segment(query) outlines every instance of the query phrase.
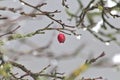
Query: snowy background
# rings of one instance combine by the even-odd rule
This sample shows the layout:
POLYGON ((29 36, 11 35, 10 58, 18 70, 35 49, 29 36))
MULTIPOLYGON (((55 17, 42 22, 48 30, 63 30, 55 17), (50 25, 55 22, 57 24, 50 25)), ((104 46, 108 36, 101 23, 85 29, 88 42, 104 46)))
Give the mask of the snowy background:
MULTIPOLYGON (((82 77, 91 78, 102 76, 104 79, 111 80, 119 80, 120 78, 120 71, 119 71, 115 68, 111 67, 111 66, 113 63, 114 65, 113 60, 114 55, 119 54, 120 54, 120 45, 119 47, 116 43, 112 42, 107 45, 104 43, 95 38, 94 36, 87 31, 80 29, 77 31, 82 35, 80 40, 78 39, 76 39, 76 37, 72 35, 71 36, 67 35, 64 36, 66 36, 66 40, 65 43, 61 44, 57 41, 57 34, 60 32, 56 31, 46 31, 46 34, 36 35, 30 38, 28 38, 27 37, 26 42, 31 45, 28 45, 20 42, 25 40, 22 39, 18 41, 16 40, 7 42, 4 46, 5 47, 6 47, 9 49, 16 49, 16 51, 25 52, 25 53, 29 52, 30 49, 35 49, 35 48, 44 46, 48 44, 51 39, 53 39, 52 45, 43 53, 50 53, 52 52, 57 56, 64 54, 69 54, 78 48, 83 45, 85 45, 85 46, 80 52, 77 56, 66 59, 59 60, 57 61, 53 58, 41 57, 37 57, 33 55, 39 54, 35 51, 33 51, 32 55, 26 55, 28 54, 19 57, 18 62, 26 66, 26 67, 34 72, 36 72, 42 69, 50 63, 54 66, 57 65, 58 67, 58 71, 61 72, 68 74, 85 62, 85 60, 97 56, 104 51, 106 54, 104 58, 101 59, 106 59, 104 63, 106 63, 105 64, 99 67, 93 67, 89 68, 86 72, 81 75, 82 77)), ((31 32, 48 25, 51 21, 51 20, 46 17, 42 16, 36 17, 38 18, 24 17, 20 17, 19 21, 18 19, 17 21, 18 17, 21 16, 17 13, 6 12, 0 11, 0 14, 2 14, 5 16, 10 16, 11 20, 10 24, 15 26, 17 25, 21 25, 20 29, 17 30, 17 32, 25 34, 29 32, 31 32), (15 21, 11 21, 15 19, 17 19, 15 21)), ((72 25, 74 25, 74 21, 70 22, 66 19, 68 19, 68 17, 65 12, 65 8, 61 5, 61 0, 42 0, 44 1, 36 0, 24 0, 34 5, 35 5, 41 2, 45 2, 48 4, 41 9, 48 11, 53 11, 57 9, 63 12, 60 13, 55 16, 56 19, 60 19, 67 24, 72 25)), ((24 7, 24 11, 26 12, 30 12, 32 9, 29 7, 22 4, 17 0, 3 0, 5 1, 0 1, 0 6, 16 7, 24 7)), ((75 12, 78 7, 78 4, 76 0, 67 0, 67 4, 69 5, 70 11, 71 11, 75 12)), ((120 19, 116 19, 116 20, 111 19, 110 21, 116 26, 119 27, 120 25, 120 19)), ((84 5, 86 5, 89 1, 87 0, 83 0, 84 5)), ((11 55, 8 54, 12 54, 6 51, 8 55, 8 58, 13 56, 13 54, 11 55)), ((56 23, 52 26, 57 27, 60 25, 56 24, 56 23)), ((120 38, 119 34, 117 38, 120 39, 120 38)), ((99 22, 102 19, 98 19, 99 22)), ((4 22, 0 21, 1 24, 4 22)), ((16 55, 15 52, 14 55, 16 55)))

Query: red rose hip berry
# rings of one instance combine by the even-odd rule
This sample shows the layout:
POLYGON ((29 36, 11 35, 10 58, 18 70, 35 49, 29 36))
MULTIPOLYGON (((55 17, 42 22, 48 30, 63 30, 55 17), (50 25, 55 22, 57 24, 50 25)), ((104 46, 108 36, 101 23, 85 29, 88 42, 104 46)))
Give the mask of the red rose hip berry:
POLYGON ((59 43, 64 43, 65 39, 65 35, 61 33, 59 33, 57 38, 58 38, 59 43))

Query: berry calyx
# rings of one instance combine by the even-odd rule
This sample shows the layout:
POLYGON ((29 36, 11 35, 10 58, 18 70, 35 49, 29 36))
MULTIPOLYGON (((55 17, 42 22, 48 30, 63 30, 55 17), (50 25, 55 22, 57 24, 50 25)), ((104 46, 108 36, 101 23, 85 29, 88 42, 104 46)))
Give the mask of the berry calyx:
POLYGON ((63 33, 59 33, 57 38, 58 38, 59 43, 64 43, 65 39, 65 35, 63 33))

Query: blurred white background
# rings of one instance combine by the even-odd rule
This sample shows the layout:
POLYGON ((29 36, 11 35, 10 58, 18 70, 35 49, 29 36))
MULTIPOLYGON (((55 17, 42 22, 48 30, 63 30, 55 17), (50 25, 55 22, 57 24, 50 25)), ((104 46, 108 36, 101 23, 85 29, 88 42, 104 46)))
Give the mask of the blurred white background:
MULTIPOLYGON (((46 49, 44 53, 53 53, 57 56, 64 54, 69 54, 73 52, 78 48, 84 44, 85 46, 79 53, 77 56, 73 56, 73 57, 60 60, 57 60, 51 57, 52 58, 42 57, 37 57, 33 55, 38 54, 37 52, 33 51, 32 55, 27 55, 19 56, 18 62, 24 65, 29 69, 34 72, 36 72, 42 69, 50 63, 54 66, 56 65, 58 66, 58 70, 59 72, 63 72, 67 75, 73 71, 75 69, 85 62, 85 60, 90 58, 95 57, 99 55, 103 52, 107 53, 106 54, 105 57, 100 60, 105 59, 104 62, 105 63, 101 66, 97 66, 95 67, 93 66, 86 71, 86 72, 79 76, 81 77, 92 78, 101 76, 105 79, 102 80, 119 80, 120 78, 120 71, 118 71, 115 67, 111 67, 111 66, 113 63, 113 56, 117 54, 120 54, 120 46, 113 42, 109 43, 109 45, 107 45, 104 43, 95 38, 94 36, 87 31, 85 31, 81 29, 78 30, 78 33, 82 34, 81 39, 78 39, 73 35, 70 36, 65 34, 66 38, 66 39, 65 43, 61 44, 57 41, 57 36, 59 32, 57 31, 46 31, 46 33, 44 34, 36 35, 32 37, 26 39, 26 40, 29 45, 20 42, 24 40, 25 39, 20 39, 19 41, 15 40, 7 42, 4 46, 5 47, 7 47, 7 49, 14 49, 17 51, 23 52, 25 53, 29 52, 29 50, 44 46, 48 44, 51 39, 53 39, 52 45, 47 50, 46 49)), ((21 26, 20 29, 17 30, 17 32, 25 34, 29 32, 31 32, 44 27, 48 25, 51 21, 51 20, 44 16, 40 16, 36 18, 26 17, 20 17, 20 19, 12 22, 7 21, 10 23, 10 24, 16 26, 16 25, 20 25, 21 26)), ((70 25, 74 25, 74 21, 70 22, 67 19, 69 18, 65 11, 65 9, 61 4, 61 0, 24 0, 27 2, 33 5, 37 5, 38 3, 45 2, 48 4, 42 8, 43 10, 48 11, 53 11, 57 9, 58 10, 63 11, 55 16, 56 19, 60 19, 65 23, 70 25)), ((28 13, 29 12, 32 10, 34 10, 27 6, 22 4, 17 0, 2 0, 4 1, 0 1, 0 6, 13 7, 17 8, 19 7, 23 7, 24 11, 28 13)), ((77 10, 78 6, 78 4, 76 0, 67 0, 67 4, 69 5, 69 10, 73 12, 74 12, 77 10)), ((4 11, 0 11, 0 14, 10 17, 11 21, 18 18, 20 16, 19 13, 15 13, 4 11)), ((119 18, 115 20, 111 19, 110 21, 116 26, 119 27, 120 25, 120 20, 119 18)), ((17 55, 17 53, 9 53, 6 49, 6 56, 11 57, 15 55, 17 55), (13 54, 11 55, 8 54, 13 54)), ((83 4, 86 5, 89 1, 87 0, 82 0, 83 4)), ((55 27, 59 27, 60 25, 56 23, 52 26, 55 27)), ((120 40, 120 37, 119 34, 117 38, 120 40)), ((2 23, 4 22, 0 21, 1 25, 4 24, 2 23)), ((100 18, 98 21, 101 20, 100 18)))

